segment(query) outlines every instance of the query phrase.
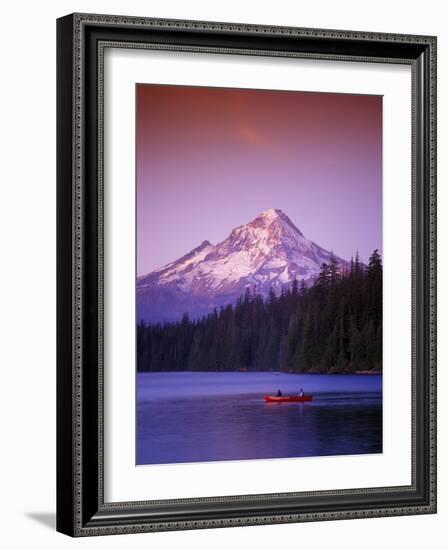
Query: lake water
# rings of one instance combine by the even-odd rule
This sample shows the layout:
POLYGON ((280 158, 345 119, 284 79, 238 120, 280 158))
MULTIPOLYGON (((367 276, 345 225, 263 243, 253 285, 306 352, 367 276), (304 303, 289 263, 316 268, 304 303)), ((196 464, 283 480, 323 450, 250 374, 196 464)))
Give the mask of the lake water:
POLYGON ((309 375, 257 372, 227 372, 223 373, 185 372, 137 373, 137 464, 154 464, 317 456, 382 453, 382 375, 309 375), (264 403, 264 394, 275 394, 279 388, 284 395, 297 394, 301 388, 314 396, 311 403, 264 403))

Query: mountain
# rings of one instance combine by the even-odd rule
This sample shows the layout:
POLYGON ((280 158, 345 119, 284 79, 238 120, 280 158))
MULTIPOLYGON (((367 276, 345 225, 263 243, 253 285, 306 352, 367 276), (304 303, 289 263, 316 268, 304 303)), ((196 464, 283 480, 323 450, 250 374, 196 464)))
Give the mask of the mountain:
MULTIPOLYGON (((283 286, 290 286, 295 279, 311 285, 320 270, 321 264, 330 261, 331 253, 305 237, 284 212, 278 209, 269 209, 247 224, 235 228, 226 239, 216 245, 206 241, 181 258, 137 279, 137 321, 156 322, 179 320, 186 311, 191 318, 197 318, 223 305, 235 302, 249 287, 266 297, 272 287, 278 294, 283 286)), ((343 268, 348 265, 346 261, 335 256, 337 262, 343 268)))

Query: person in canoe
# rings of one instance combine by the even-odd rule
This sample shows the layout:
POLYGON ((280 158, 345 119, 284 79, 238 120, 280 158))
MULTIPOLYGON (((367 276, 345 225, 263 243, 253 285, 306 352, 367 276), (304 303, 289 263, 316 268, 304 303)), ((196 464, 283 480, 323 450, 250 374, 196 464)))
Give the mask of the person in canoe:
POLYGON ((299 392, 299 397, 303 397, 304 396, 304 392, 302 387, 299 392))
POLYGON ((279 389, 277 393, 277 397, 282 397, 282 393, 280 389, 279 389))

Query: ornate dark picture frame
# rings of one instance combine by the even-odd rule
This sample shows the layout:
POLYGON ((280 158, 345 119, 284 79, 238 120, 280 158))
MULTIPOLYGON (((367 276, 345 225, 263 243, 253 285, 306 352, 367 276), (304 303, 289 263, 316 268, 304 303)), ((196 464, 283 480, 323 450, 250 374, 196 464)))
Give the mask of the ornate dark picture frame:
POLYGON ((57 531, 73 536, 81 536, 248 525, 432 513, 436 513, 436 37, 189 21, 166 20, 103 15, 73 14, 57 20, 57 185, 58 279, 57 426, 57 531), (104 501, 103 476, 103 179, 102 172, 103 138, 103 53, 108 44, 120 47, 238 54, 408 64, 412 69, 412 192, 412 251, 412 485, 380 488, 184 499, 160 501, 131 502, 109 503, 104 501))

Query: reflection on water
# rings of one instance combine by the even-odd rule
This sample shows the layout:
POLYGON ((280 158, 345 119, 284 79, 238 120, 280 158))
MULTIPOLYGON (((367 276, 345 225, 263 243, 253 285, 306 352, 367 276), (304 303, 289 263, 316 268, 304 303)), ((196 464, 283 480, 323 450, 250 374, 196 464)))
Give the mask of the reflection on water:
POLYGON ((314 456, 377 453, 382 452, 382 377, 378 375, 290 375, 281 373, 138 373, 137 378, 137 464, 152 464, 314 456), (301 389, 314 395, 312 403, 264 403, 263 396, 281 389, 284 394, 296 394, 301 389))

